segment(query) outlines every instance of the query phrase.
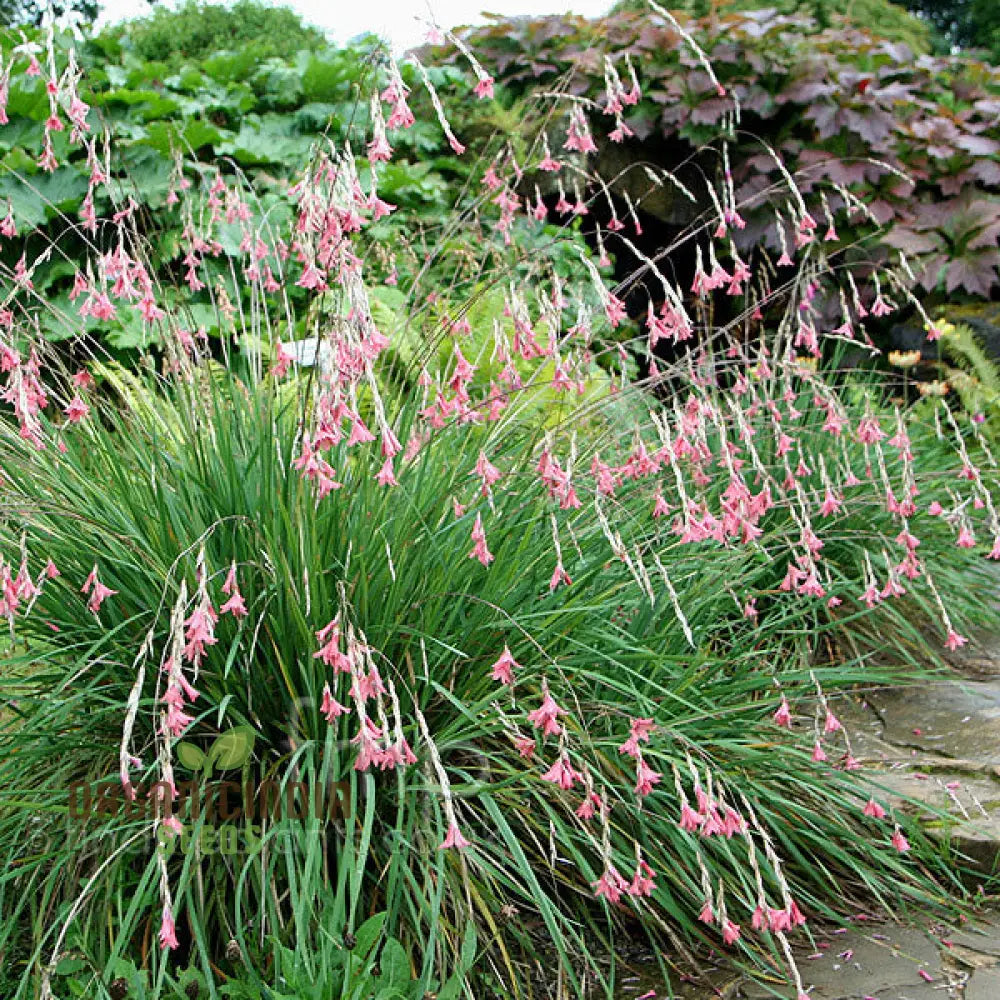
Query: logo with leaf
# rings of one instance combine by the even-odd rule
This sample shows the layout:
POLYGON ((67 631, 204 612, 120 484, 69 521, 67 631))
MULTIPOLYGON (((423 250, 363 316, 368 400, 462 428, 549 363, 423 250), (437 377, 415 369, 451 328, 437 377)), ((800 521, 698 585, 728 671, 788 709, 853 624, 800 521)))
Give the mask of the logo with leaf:
POLYGON ((183 766, 193 771, 202 771, 209 779, 215 770, 227 770, 242 767, 249 759, 253 750, 256 734, 250 726, 236 726, 221 734, 214 740, 207 753, 194 743, 180 741, 175 747, 178 759, 183 766))

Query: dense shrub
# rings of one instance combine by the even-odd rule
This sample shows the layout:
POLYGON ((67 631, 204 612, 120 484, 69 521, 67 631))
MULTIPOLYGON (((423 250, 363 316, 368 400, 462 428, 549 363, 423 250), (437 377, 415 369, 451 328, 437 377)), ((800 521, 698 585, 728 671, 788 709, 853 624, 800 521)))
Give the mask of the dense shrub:
POLYGON ((321 31, 309 26, 291 9, 251 0, 239 0, 230 6, 194 0, 187 0, 175 10, 157 6, 149 17, 127 22, 106 31, 105 38, 116 38, 129 45, 140 59, 150 62, 165 63, 173 71, 185 64, 196 64, 224 52, 243 49, 259 58, 291 58, 303 50, 313 50, 326 47, 327 40, 321 31))

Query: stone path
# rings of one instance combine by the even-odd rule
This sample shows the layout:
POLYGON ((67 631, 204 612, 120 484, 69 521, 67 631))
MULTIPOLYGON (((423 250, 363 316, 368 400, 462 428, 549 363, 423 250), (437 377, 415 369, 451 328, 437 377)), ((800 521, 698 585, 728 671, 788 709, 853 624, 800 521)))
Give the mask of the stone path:
MULTIPOLYGON (((983 876, 1000 874, 1000 638, 984 636, 973 652, 956 659, 954 675, 916 688, 873 692, 837 708, 851 737, 854 754, 884 792, 885 805, 920 817, 927 831, 963 858, 972 872, 983 876)), ((1000 919, 1000 915, 963 929, 935 927, 926 929, 883 926, 828 935, 822 947, 800 964, 816 1000, 1000 1000, 1000 919)), ((756 999, 774 995, 761 987, 740 985, 734 995, 756 999)))
MULTIPOLYGON (((854 744, 854 755, 863 762, 884 789, 892 808, 920 816, 926 830, 960 855, 984 876, 1000 873, 1000 634, 974 629, 969 645, 949 655, 953 671, 947 676, 924 685, 867 694, 863 699, 844 700, 839 708, 854 744)), ((1000 608, 1000 571, 995 586, 983 593, 984 600, 1000 608)))
POLYGON ((856 755, 882 789, 892 809, 919 815, 929 833, 966 858, 971 866, 986 876, 1000 872, 1000 658, 994 676, 957 677, 917 688, 869 693, 862 704, 841 708, 856 755))
MULTIPOLYGON (((919 815, 925 828, 951 850, 963 856, 975 882, 1000 873, 1000 637, 982 637, 975 651, 956 659, 956 673, 940 681, 901 690, 875 691, 837 703, 835 710, 850 735, 853 754, 883 791, 878 798, 895 810, 919 815)), ((818 935, 816 953, 799 956, 800 969, 812 1000, 1000 1000, 1000 917, 1000 912, 962 928, 930 927, 926 929, 869 923, 818 935)), ((732 971, 719 970, 699 987, 679 986, 672 1000, 759 1000, 789 996, 787 985, 775 984, 773 989, 738 978, 732 971)), ((621 998, 633 1000, 657 984, 641 976, 622 985, 621 998)), ((667 1000, 661 986, 656 996, 667 1000)))
MULTIPOLYGON (((920 817, 927 831, 963 858, 975 877, 1000 874, 1000 638, 983 636, 975 651, 956 659, 954 675, 919 687, 873 692, 837 708, 851 737, 853 752, 884 792, 885 805, 920 817)), ((870 926, 828 936, 816 953, 800 963, 803 976, 812 985, 811 1000, 1000 1000, 1000 913, 966 928, 870 926)), ((771 995, 763 988, 741 985, 736 993, 756 1000, 771 995)))
MULTIPOLYGON (((1000 924, 982 922, 963 930, 934 928, 923 931, 918 929, 880 926, 828 935, 818 940, 817 953, 799 960, 800 970, 813 1000, 1000 1000, 1000 924)), ((734 995, 759 1000, 776 995, 763 987, 740 984, 734 995)))
MULTIPOLYGON (((925 930, 876 924, 818 935, 814 954, 798 955, 798 965, 811 1000, 1000 1000, 1000 913, 962 928, 930 927, 925 930)), ((669 1000, 772 1000, 790 997, 788 984, 775 984, 773 988, 738 977, 731 971, 718 970, 708 977, 709 985, 677 987, 669 1000)), ((635 1000, 652 988, 660 1000, 667 1000, 668 994, 649 976, 624 981, 620 993, 621 1000, 635 1000)))

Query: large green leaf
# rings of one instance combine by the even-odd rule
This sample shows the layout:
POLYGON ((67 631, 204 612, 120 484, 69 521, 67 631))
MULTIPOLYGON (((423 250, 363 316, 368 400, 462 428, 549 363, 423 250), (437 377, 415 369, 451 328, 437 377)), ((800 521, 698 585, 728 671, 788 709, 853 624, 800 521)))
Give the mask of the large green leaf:
POLYGON ((405 949, 395 938, 389 938, 383 947, 380 960, 381 980, 390 987, 401 990, 412 978, 410 961, 405 949))
POLYGON ((170 177, 173 166, 172 160, 157 149, 146 145, 132 145, 121 150, 121 158, 129 181, 147 205, 158 208, 164 205, 170 186, 170 177))
POLYGON ((32 178, 32 186, 45 203, 47 216, 51 218, 63 212, 75 212, 86 193, 88 188, 88 178, 74 166, 64 166, 51 173, 39 173, 32 178))
POLYGON ((0 129, 0 144, 5 148, 10 148, 25 144, 36 145, 40 134, 38 120, 35 118, 12 116, 8 124, 0 129))
POLYGON ((349 90, 350 76, 343 61, 323 56, 311 58, 302 77, 303 92, 308 101, 330 102, 345 97, 349 90))
POLYGON ((290 67, 281 60, 271 59, 258 69, 254 77, 254 85, 260 94, 262 99, 268 107, 290 109, 302 103, 303 96, 302 75, 295 67, 290 67))
POLYGON ((242 165, 247 166, 291 162, 304 163, 311 150, 313 141, 310 137, 284 135, 284 128, 269 121, 258 128, 251 122, 245 122, 239 132, 233 139, 221 142, 218 146, 218 152, 231 156, 242 165))
POLYGON ((7 112, 12 119, 16 116, 20 116, 41 120, 47 116, 49 105, 44 86, 37 78, 33 79, 20 76, 11 82, 7 106, 7 112))
POLYGON ((6 169, 0 177, 0 203, 10 200, 20 232, 41 226, 49 219, 63 212, 72 212, 79 204, 87 190, 87 179, 72 167, 64 167, 51 174, 38 173, 33 175, 23 176, 6 169))
POLYGON ((253 751, 256 734, 251 726, 237 726, 219 735, 212 744, 209 756, 215 766, 223 770, 241 767, 249 758, 253 751))
POLYGON ((119 103, 131 108, 131 113, 147 120, 162 118, 176 113, 180 107, 177 101, 164 95, 156 90, 142 89, 119 88, 103 94, 94 95, 92 99, 93 106, 109 107, 119 103))
POLYGON ((303 105, 294 112, 294 119, 296 127, 300 132, 318 132, 324 130, 331 122, 337 120, 337 106, 330 103, 312 102, 303 105))
POLYGON ((205 754, 196 744, 180 741, 174 745, 174 751, 181 765, 193 771, 198 770, 202 767, 205 759, 205 754))
POLYGON ((151 122, 146 128, 146 136, 141 141, 168 156, 173 148, 184 154, 197 150, 207 145, 217 145, 230 133, 224 132, 214 125, 200 118, 186 120, 183 124, 170 122, 151 122))
POLYGON ((385 912, 378 912, 369 918, 356 930, 353 950, 356 956, 362 960, 368 957, 375 945, 382 930, 386 916, 385 912))
POLYGON ((256 67, 259 58, 253 50, 247 49, 236 52, 227 52, 221 53, 205 61, 203 65, 204 72, 214 79, 224 83, 232 83, 247 79, 256 67))

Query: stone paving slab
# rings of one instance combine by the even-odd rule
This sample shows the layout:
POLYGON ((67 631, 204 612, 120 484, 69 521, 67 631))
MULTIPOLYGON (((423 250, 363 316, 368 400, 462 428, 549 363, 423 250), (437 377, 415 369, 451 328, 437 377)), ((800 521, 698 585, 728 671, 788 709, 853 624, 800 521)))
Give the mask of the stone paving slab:
MULTIPOLYGON (((1000 871, 1000 638, 995 636, 955 666, 967 672, 937 683, 837 700, 836 711, 850 736, 852 752, 883 791, 875 797, 894 810, 921 816, 929 833, 988 873, 1000 871)), ((957 928, 922 929, 872 925, 856 926, 841 934, 817 934, 816 952, 799 954, 797 960, 811 1000, 1000 1000, 1000 913, 993 918, 957 928)), ((743 983, 736 996, 752 1000, 792 994, 743 983)))
MULTIPOLYGON (((960 927, 930 926, 925 929, 865 922, 844 930, 815 928, 815 951, 796 949, 796 961, 811 1000, 1000 1000, 1000 912, 960 927)), ((636 1000, 653 989, 660 1000, 790 1000, 794 992, 786 985, 749 982, 730 969, 717 968, 697 985, 677 984, 672 994, 664 990, 658 974, 651 972, 626 978, 620 985, 619 1000, 636 1000)))
POLYGON ((1000 765, 1000 683, 996 680, 983 681, 949 680, 940 683, 882 693, 874 692, 866 699, 883 720, 882 739, 897 747, 907 747, 938 756, 980 760, 1000 765))
MULTIPOLYGON (((866 692, 864 699, 840 697, 834 708, 850 737, 852 752, 881 790, 874 796, 895 811, 920 816, 929 834, 974 863, 980 872, 1000 873, 1000 639, 993 637, 993 647, 978 662, 977 680, 963 678, 888 692, 866 692)), ((858 924, 841 933, 816 929, 815 951, 797 953, 797 960, 810 1000, 1000 1000, 1000 913, 967 926, 924 928, 858 924)), ((710 978, 700 989, 675 993, 676 1000, 766 1000, 792 997, 789 989, 724 977, 714 983, 710 978)))
MULTIPOLYGON (((964 929, 950 930, 941 936, 943 940, 957 947, 970 950, 975 953, 1000 959, 1000 928, 984 922, 983 924, 964 929)), ((996 964, 1000 965, 1000 960, 996 964)))
POLYGON ((851 997, 876 996, 881 1000, 894 1000, 896 995, 947 982, 942 967, 938 943, 920 930, 909 928, 881 928, 873 931, 850 931, 846 934, 828 936, 820 942, 826 945, 821 958, 806 958, 798 960, 803 980, 814 985, 810 994, 813 1000, 838 1000, 851 997), (924 980, 921 971, 932 978, 933 984, 924 980))
MULTIPOLYGON (((797 952, 797 963, 811 1000, 1000 1000, 1000 914, 996 922, 984 920, 961 928, 921 928, 873 924, 836 933, 817 933, 815 953, 797 952)), ((735 992, 724 993, 727 1000, 772 1000, 792 996, 788 990, 743 981, 735 992)), ((724 994, 703 992, 700 1000, 710 1000, 724 994)))
POLYGON ((814 990, 811 995, 814 1000, 871 1000, 872 996, 876 1000, 950 1000, 950 995, 942 990, 940 986, 933 984, 922 983, 896 987, 873 994, 867 993, 854 993, 846 995, 839 993, 814 990))
POLYGON ((872 779, 883 789, 884 803, 895 811, 921 816, 927 831, 979 873, 992 875, 1000 871, 1000 675, 987 680, 970 680, 957 675, 954 679, 896 690, 867 692, 862 700, 841 699, 836 709, 850 732, 854 755, 866 766, 872 779))
POLYGON ((963 1000, 1000 1000, 1000 969, 995 968, 977 972, 965 989, 965 995, 963 1000))
POLYGON ((925 762, 916 762, 872 775, 872 780, 887 791, 887 803, 895 809, 912 812, 923 807, 970 820, 990 817, 993 810, 1000 806, 1000 782, 989 776, 942 770, 925 770, 925 762))

